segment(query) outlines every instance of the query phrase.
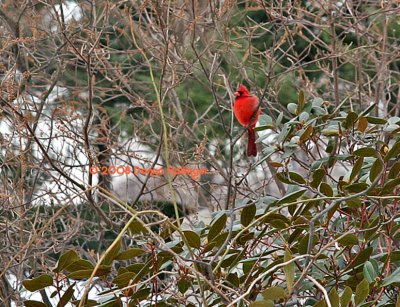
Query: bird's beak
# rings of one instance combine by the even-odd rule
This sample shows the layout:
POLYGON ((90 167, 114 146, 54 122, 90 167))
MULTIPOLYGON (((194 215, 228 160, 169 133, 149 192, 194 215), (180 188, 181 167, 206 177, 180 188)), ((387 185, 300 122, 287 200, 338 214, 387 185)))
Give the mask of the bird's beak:
POLYGON ((235 96, 237 97, 240 96, 239 92, 235 92, 234 95, 235 96))

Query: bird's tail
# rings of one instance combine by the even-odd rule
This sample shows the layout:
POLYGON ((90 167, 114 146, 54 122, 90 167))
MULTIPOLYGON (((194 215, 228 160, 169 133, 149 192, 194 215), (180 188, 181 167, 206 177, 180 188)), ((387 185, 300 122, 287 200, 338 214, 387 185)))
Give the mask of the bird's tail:
POLYGON ((257 156, 257 149, 255 141, 256 141, 256 134, 254 130, 254 126, 250 126, 248 130, 248 140, 247 151, 247 155, 248 157, 253 156, 257 156))

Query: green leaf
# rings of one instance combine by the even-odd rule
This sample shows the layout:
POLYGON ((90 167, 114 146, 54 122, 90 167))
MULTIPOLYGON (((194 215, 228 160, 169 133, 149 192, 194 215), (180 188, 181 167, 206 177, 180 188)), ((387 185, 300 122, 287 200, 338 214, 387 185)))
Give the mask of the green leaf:
POLYGON ((27 301, 23 301, 24 305, 24 306, 29 307, 47 307, 47 305, 41 302, 32 300, 25 300, 27 301))
MULTIPOLYGON (((78 280, 85 279, 90 277, 93 271, 93 269, 84 269, 86 270, 81 270, 75 271, 67 275, 68 278, 78 280)), ((103 276, 109 273, 111 269, 110 266, 106 265, 100 265, 99 269, 97 270, 95 275, 93 276, 103 276)))
POLYGON ((133 272, 127 272, 119 274, 112 280, 113 283, 117 285, 119 289, 126 287, 135 276, 136 274, 133 272))
POLYGON ((385 287, 389 285, 396 284, 400 283, 400 267, 399 267, 389 276, 384 279, 383 282, 382 286, 385 287))
POLYGON ((361 113, 360 117, 363 116, 367 115, 368 114, 373 110, 376 105, 376 103, 371 104, 366 110, 365 110, 361 113))
POLYGON ((57 307, 64 307, 70 300, 73 296, 75 288, 74 290, 74 288, 76 284, 77 283, 73 283, 72 285, 68 287, 68 288, 64 293, 60 299, 59 304, 58 302, 57 307))
POLYGON ((298 104, 296 112, 298 116, 299 113, 300 115, 300 113, 303 109, 305 103, 305 99, 304 92, 303 90, 300 90, 298 94, 298 104))
POLYGON ((195 232, 190 230, 183 231, 183 232, 188 243, 190 247, 198 249, 200 248, 201 244, 200 236, 195 232))
MULTIPOLYGON (((141 300, 145 300, 149 295, 151 292, 151 288, 144 288, 135 292, 131 297, 131 299, 141 300)), ((123 306, 124 305, 120 304, 115 307, 119 306, 123 306)))
MULTIPOLYGON (((295 266, 294 262, 292 262, 290 263, 285 265, 283 268, 288 289, 288 292, 291 293, 293 289, 294 280, 295 276, 295 266)), ((292 255, 289 249, 286 248, 285 250, 284 261, 285 262, 289 261, 292 259, 292 255)))
POLYGON ((191 284, 188 280, 182 279, 180 279, 177 284, 178 285, 178 289, 180 293, 184 294, 189 288, 191 284))
POLYGON ((358 245, 358 239, 356 235, 352 234, 348 234, 338 240, 339 243, 345 246, 358 245))
POLYGON ((383 170, 384 166, 382 161, 380 160, 382 159, 376 159, 372 165, 370 171, 369 178, 372 183, 379 175, 380 175, 383 170))
POLYGON ((327 146, 325 150, 325 152, 329 153, 333 153, 331 152, 335 149, 337 142, 337 138, 330 138, 328 142, 327 146))
POLYGON ((306 129, 301 135, 299 139, 300 144, 301 143, 305 143, 304 142, 309 139, 312 134, 314 129, 311 125, 306 128, 306 129))
POLYGON ((366 280, 370 283, 371 283, 375 282, 375 278, 378 276, 376 271, 374 267, 370 261, 366 261, 363 267, 363 273, 366 280))
POLYGON ((391 167, 388 174, 388 179, 390 179, 397 178, 400 172, 400 161, 398 161, 394 163, 391 167))
POLYGON ((132 234, 146 234, 148 231, 143 225, 140 221, 136 220, 129 224, 129 232, 132 234))
POLYGON ((27 290, 32 292, 43 289, 44 288, 52 285, 53 283, 53 277, 47 274, 43 274, 33 279, 30 279, 22 281, 22 283, 27 290))
POLYGON ((340 297, 340 302, 342 307, 347 307, 351 301, 352 295, 352 291, 350 287, 348 286, 346 286, 345 289, 342 294, 341 299, 340 297))
POLYGON ((339 129, 333 128, 326 128, 321 131, 321 134, 325 136, 338 136, 339 134, 339 129))
POLYGON ((80 259, 76 251, 72 250, 68 251, 62 255, 60 257, 55 268, 53 270, 54 273, 58 273, 60 272, 66 267, 76 261, 80 259))
POLYGON ((262 301, 258 301, 252 302, 247 306, 252 307, 273 307, 275 306, 273 301, 269 300, 264 300, 262 301))
POLYGON ((386 182, 380 193, 380 195, 387 195, 392 193, 394 188, 400 184, 400 177, 393 179, 386 182))
POLYGON ((386 120, 382 118, 377 117, 367 116, 366 118, 369 123, 374 124, 378 124, 382 125, 387 123, 387 120, 386 120))
POLYGON ((358 117, 358 114, 354 112, 349 112, 343 125, 344 128, 347 129, 352 128, 358 117))
POLYGON ((279 287, 271 287, 266 289, 262 292, 262 296, 267 300, 275 300, 284 299, 286 295, 284 289, 279 287))
POLYGON ((361 148, 354 151, 353 153, 355 156, 368 157, 375 157, 379 155, 379 153, 374 148, 368 147, 363 147, 365 148, 361 148))
POLYGON ((355 305, 357 306, 364 302, 367 297, 368 297, 369 291, 369 284, 367 280, 365 279, 364 279, 357 285, 355 295, 355 305))
POLYGON ((366 183, 362 182, 358 183, 357 183, 350 185, 345 186, 345 190, 351 193, 358 193, 363 191, 367 189, 370 186, 366 183))
POLYGON ((224 228, 227 220, 227 215, 224 213, 218 217, 212 224, 209 231, 208 236, 208 241, 210 242, 218 235, 219 235, 224 228))
POLYGON ((339 304, 340 301, 339 296, 337 292, 336 288, 332 288, 332 289, 329 294, 328 296, 331 303, 331 306, 334 307, 340 307, 339 304))
POLYGON ((113 246, 106 255, 102 263, 106 265, 110 265, 116 257, 118 255, 119 251, 121 248, 121 239, 117 240, 119 241, 113 242, 114 245, 113 246))
POLYGON ((355 177, 358 176, 358 175, 361 170, 363 165, 364 157, 358 157, 354 165, 349 179, 351 183, 355 177))
POLYGON ((300 174, 293 172, 289 172, 288 174, 291 180, 297 183, 301 184, 305 184, 306 182, 304 178, 300 174))
POLYGON ((87 260, 80 259, 76 261, 75 261, 64 268, 67 272, 73 272, 79 270, 88 269, 92 269, 95 267, 87 260))
POLYGON ((356 257, 355 257, 353 261, 353 265, 350 267, 356 267, 361 264, 365 263, 366 260, 368 260, 373 251, 373 248, 371 247, 369 247, 364 250, 359 252, 356 257))
POLYGON ((361 207, 363 202, 362 201, 359 197, 354 197, 356 198, 353 198, 346 200, 346 203, 348 207, 352 209, 356 209, 361 207))
POLYGON ((400 141, 397 141, 393 146, 388 152, 384 158, 384 161, 387 162, 392 158, 393 158, 397 157, 400 153, 400 141))
MULTIPOLYGON (((309 237, 309 234, 307 234, 301 238, 299 242, 298 250, 299 254, 303 255, 307 253, 309 237)), ((319 240, 317 235, 314 235, 313 237, 313 241, 312 246, 315 246, 318 242, 319 240)))
POLYGON ((322 182, 319 189, 321 193, 329 197, 332 197, 333 195, 333 190, 330 185, 324 182, 322 182))
POLYGON ((277 202, 277 204, 281 204, 293 202, 297 200, 299 198, 305 193, 307 189, 304 188, 294 192, 290 193, 287 195, 286 195, 277 202))
POLYGON ((314 188, 317 188, 319 186, 323 179, 325 175, 325 171, 321 168, 320 168, 316 170, 315 170, 312 175, 312 181, 310 182, 310 186, 314 188))
POLYGON ((247 226, 251 223, 254 218, 256 214, 256 206, 253 202, 253 204, 247 206, 243 208, 241 215, 241 223, 243 226, 247 226))
POLYGON ((145 254, 145 252, 143 249, 139 248, 131 248, 129 249, 121 252, 114 258, 117 260, 126 260, 131 259, 138 256, 145 254))

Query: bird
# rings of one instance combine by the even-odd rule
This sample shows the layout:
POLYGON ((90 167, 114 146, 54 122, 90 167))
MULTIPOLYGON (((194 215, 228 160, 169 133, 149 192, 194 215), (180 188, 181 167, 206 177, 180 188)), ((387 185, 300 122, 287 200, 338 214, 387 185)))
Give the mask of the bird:
POLYGON ((254 95, 250 93, 244 84, 240 84, 237 91, 234 94, 236 98, 235 99, 233 110, 236 118, 242 126, 247 127, 248 131, 248 135, 247 156, 249 157, 253 156, 257 156, 257 149, 255 141, 256 137, 255 131, 254 129, 261 111, 258 98, 254 95))

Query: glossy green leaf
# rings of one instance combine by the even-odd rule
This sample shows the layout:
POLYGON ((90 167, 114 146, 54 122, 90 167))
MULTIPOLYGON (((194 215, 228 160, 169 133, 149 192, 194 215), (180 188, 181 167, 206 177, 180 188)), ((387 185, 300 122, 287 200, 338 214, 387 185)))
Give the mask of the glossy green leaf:
POLYGON ((24 306, 29 307, 48 307, 47 305, 41 302, 32 300, 27 300, 23 301, 24 306))
POLYGON ((277 204, 281 204, 293 202, 297 200, 299 198, 305 193, 307 189, 304 188, 294 192, 290 193, 286 195, 277 202, 277 204))
POLYGON ((219 235, 224 228, 226 224, 227 219, 227 215, 224 213, 218 217, 212 224, 209 231, 208 236, 208 241, 210 242, 218 235, 219 235))
POLYGON ((382 195, 387 195, 392 194, 393 191, 395 187, 397 187, 400 183, 400 177, 393 179, 386 182, 382 189, 380 193, 382 195))
POLYGON ((301 134, 300 139, 299 138, 300 143, 304 143, 305 141, 309 139, 312 134, 314 130, 314 129, 311 125, 307 127, 305 131, 301 134))
POLYGON ((43 274, 35 278, 22 281, 23 286, 29 291, 33 292, 44 288, 52 285, 53 284, 53 280, 52 276, 47 274, 43 274))
POLYGON ((328 136, 338 136, 339 134, 339 129, 333 128, 325 128, 327 129, 323 129, 321 132, 322 135, 330 137, 328 136))
POLYGON ((190 230, 183 231, 183 232, 188 243, 190 247, 198 249, 200 248, 201 244, 200 236, 195 232, 190 230))
POLYGON ((363 267, 363 273, 365 278, 369 283, 373 283, 378 275, 374 267, 370 261, 366 261, 363 267))
MULTIPOLYGON (((303 255, 307 253, 309 237, 309 234, 307 234, 301 238, 299 242, 298 250, 299 254, 303 255)), ((312 246, 316 246, 314 245, 317 244, 319 240, 317 235, 314 235, 313 238, 313 242, 312 246)))
POLYGON ((92 263, 91 263, 87 260, 80 259, 70 264, 63 269, 68 272, 73 272, 79 270, 89 269, 93 269, 94 267, 92 263))
POLYGON ((370 116, 366 116, 366 118, 369 123, 374 124, 383 125, 387 123, 387 120, 386 120, 382 118, 370 116))
POLYGON ((253 202, 253 204, 247 206, 242 209, 241 218, 241 224, 244 226, 248 226, 253 220, 256 214, 256 206, 253 202))
POLYGON ((369 178, 372 183, 379 175, 380 175, 383 170, 384 166, 382 161, 380 160, 382 159, 376 159, 372 165, 370 171, 369 178))
POLYGON ((328 142, 326 149, 325 147, 325 152, 330 153, 328 154, 332 153, 332 152, 336 147, 337 142, 337 138, 330 138, 328 142))
POLYGON ((66 267, 76 261, 80 259, 76 251, 72 250, 71 250, 61 255, 58 261, 55 269, 53 269, 54 274, 55 273, 59 273, 60 272, 66 267))
POLYGON ((132 234, 145 234, 149 231, 142 225, 142 223, 137 220, 135 220, 129 224, 129 232, 132 234))
POLYGON ((343 125, 344 128, 347 129, 352 128, 358 117, 358 114, 354 112, 349 112, 347 116, 343 125))
POLYGON ((301 184, 305 184, 306 182, 304 178, 304 177, 297 173, 293 172, 289 172, 288 174, 290 179, 294 182, 301 184))
POLYGON ((364 117, 368 114, 375 108, 376 104, 377 103, 374 103, 372 104, 366 109, 362 112, 360 116, 364 116, 364 117))
POLYGON ((361 170, 363 165, 364 157, 358 157, 354 165, 349 179, 350 179, 350 183, 351 182, 356 178, 361 170))
POLYGON ((360 251, 354 259, 353 261, 353 265, 350 267, 355 267, 361 264, 365 263, 366 260, 368 260, 373 251, 373 248, 371 247, 369 247, 365 249, 361 251, 360 251))
POLYGON ((340 307, 340 301, 339 296, 337 292, 336 288, 332 288, 328 296, 332 307, 340 307))
POLYGON ((178 288, 179 292, 183 294, 190 288, 191 282, 187 281, 189 280, 184 279, 180 279, 177 283, 178 288))
POLYGON ((126 260, 131 259, 138 256, 145 254, 145 252, 143 249, 139 248, 131 248, 129 249, 121 252, 114 258, 117 260, 126 260))
POLYGON ((284 289, 280 287, 269 287, 271 288, 267 288, 263 291, 262 292, 262 296, 267 300, 275 300, 284 299, 286 295, 284 289))
POLYGON ((126 273, 119 274, 114 278, 112 282, 117 285, 120 289, 126 287, 135 276, 136 274, 132 272, 124 272, 126 273))
POLYGON ((300 90, 298 94, 298 100, 296 113, 299 114, 300 114, 300 113, 303 109, 305 102, 305 98, 304 91, 302 90, 300 90))
POLYGON ((350 287, 348 286, 346 286, 344 290, 340 299, 340 303, 342 307, 347 307, 351 301, 352 295, 352 291, 350 287))
POLYGON ((400 170, 400 161, 396 161, 390 168, 388 175, 388 179, 398 178, 397 177, 399 176, 400 170))
POLYGON ((252 302, 247 306, 252 307, 273 307, 275 306, 273 301, 269 300, 264 300, 262 301, 258 301, 252 302))
POLYGON ((369 186, 368 184, 363 182, 358 182, 360 183, 356 183, 349 185, 345 186, 345 190, 351 193, 358 193, 363 191, 367 189, 369 186))
MULTIPOLYGON (((144 288, 135 292, 131 297, 133 299, 140 300, 142 300, 147 299, 151 292, 151 288, 144 288)), ((124 306, 121 304, 117 306, 124 306)))
POLYGON ((392 274, 390 275, 383 280, 383 282, 382 286, 385 287, 389 285, 396 284, 400 284, 400 268, 397 268, 394 272, 390 273, 392 274))
POLYGON ((352 234, 348 234, 338 240, 339 243, 345 246, 358 245, 358 239, 356 235, 352 234))
POLYGON ((384 159, 385 163, 386 162, 393 158, 397 157, 400 153, 400 141, 397 141, 388 152, 385 156, 384 159))
POLYGON ((121 239, 117 240, 119 241, 112 243, 114 244, 113 246, 106 255, 102 263, 106 265, 110 265, 119 253, 119 252, 121 248, 121 239))
POLYGON ((367 280, 365 279, 364 279, 357 285, 355 295, 355 302, 356 306, 360 305, 361 303, 365 301, 365 300, 368 296, 369 292, 369 284, 367 280))
POLYGON ((321 168, 320 168, 316 170, 315 170, 312 175, 312 181, 310 182, 310 186, 314 188, 318 188, 318 187, 322 181, 325 175, 325 171, 321 168))
POLYGON ((320 185, 320 189, 319 187, 320 192, 326 196, 331 197, 333 196, 333 190, 330 185, 324 182, 323 181, 320 185))
POLYGON ((68 303, 71 299, 73 296, 75 289, 75 287, 76 283, 71 284, 68 288, 64 293, 60 299, 59 304, 58 302, 57 307, 63 307, 68 304, 68 303))
MULTIPOLYGON (((286 283, 288 288, 288 292, 291 293, 293 289, 294 280, 295 276, 295 266, 294 262, 290 262, 292 263, 286 264, 283 268, 283 270, 285 275, 286 283)), ((285 249, 284 260, 284 262, 290 261, 293 258, 291 253, 289 249, 285 249)))
POLYGON ((374 148, 368 147, 363 147, 365 148, 361 148, 354 151, 353 153, 355 156, 366 157, 375 157, 379 155, 379 153, 374 148))

